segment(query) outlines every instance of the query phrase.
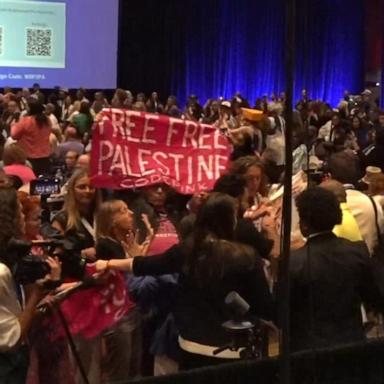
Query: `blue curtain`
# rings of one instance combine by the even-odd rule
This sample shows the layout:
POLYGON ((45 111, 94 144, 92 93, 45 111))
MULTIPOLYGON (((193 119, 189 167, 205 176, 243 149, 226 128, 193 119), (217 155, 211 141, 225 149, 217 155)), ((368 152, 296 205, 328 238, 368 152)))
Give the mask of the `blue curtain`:
MULTIPOLYGON (((253 103, 259 97, 265 94, 277 93, 284 90, 284 0, 271 0, 267 1, 253 0, 184 0, 182 4, 187 15, 183 29, 185 44, 183 48, 184 64, 181 72, 176 69, 173 73, 172 88, 183 101, 186 95, 197 94, 203 103, 208 98, 221 96, 229 98, 239 91, 253 103)), ((328 101, 334 106, 342 97, 343 92, 346 88, 352 93, 361 91, 363 86, 364 40, 364 0, 297 0, 296 75, 295 93, 297 98, 302 88, 306 88, 312 98, 318 98, 328 101)))
POLYGON ((306 88, 311 98, 328 101, 332 105, 337 105, 343 95, 344 90, 348 90, 353 94, 361 92, 363 88, 364 70, 364 41, 365 37, 364 26, 364 0, 298 0, 296 54, 296 81, 295 90, 297 96, 302 88, 306 88))
POLYGON ((282 13, 279 11, 281 0, 269 0, 267 5, 263 2, 252 0, 218 0, 214 1, 195 1, 189 2, 190 6, 186 29, 186 57, 185 88, 181 87, 177 91, 181 98, 193 93, 198 95, 202 102, 211 97, 219 97, 230 98, 238 91, 247 96, 252 103, 258 95, 266 94, 283 89, 283 56, 282 46, 284 27, 282 13))

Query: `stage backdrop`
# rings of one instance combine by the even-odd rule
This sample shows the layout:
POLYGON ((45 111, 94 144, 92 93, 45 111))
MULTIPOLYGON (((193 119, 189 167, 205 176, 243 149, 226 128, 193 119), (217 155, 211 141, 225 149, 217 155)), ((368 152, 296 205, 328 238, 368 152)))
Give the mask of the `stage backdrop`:
MULTIPOLYGON (((148 93, 157 89, 163 98, 173 92, 183 102, 188 94, 197 94, 203 103, 209 97, 230 97, 238 90, 253 103, 258 96, 284 90, 284 0, 182 0, 144 0, 140 2, 122 2, 122 25, 120 51, 120 84, 136 92, 141 91, 148 93)), ((303 86, 307 88, 311 97, 324 99, 336 105, 346 88, 353 93, 362 91, 363 85, 364 47, 364 0, 297 0, 296 82, 295 91, 297 98, 303 86)))

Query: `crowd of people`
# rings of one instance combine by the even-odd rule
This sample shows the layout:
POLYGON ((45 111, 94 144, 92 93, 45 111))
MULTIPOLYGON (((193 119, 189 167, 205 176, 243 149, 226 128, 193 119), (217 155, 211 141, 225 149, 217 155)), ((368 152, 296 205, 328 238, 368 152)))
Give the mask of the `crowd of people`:
MULTIPOLYGON (((55 383, 82 384, 85 375, 91 384, 122 382, 148 375, 160 375, 241 359, 241 350, 225 349, 216 355, 217 349, 232 341, 221 325, 232 316, 225 303, 228 293, 235 292, 249 304, 248 319, 262 319, 265 339, 271 350, 278 341, 277 302, 285 163, 285 94, 260 97, 252 106, 240 93, 230 100, 210 99, 202 106, 193 94, 183 109, 173 95, 163 104, 155 91, 147 98, 118 88, 109 101, 102 92, 96 92, 90 100, 85 89, 78 89, 75 94, 60 88, 44 94, 36 83, 33 88, 16 91, 8 88, 0 96, 1 161, 0 200, 0 382, 35 384, 55 383), (92 127, 102 109, 109 107, 155 113, 212 125, 224 135, 232 149, 226 172, 217 179, 212 190, 184 196, 162 183, 133 190, 114 191, 94 188, 90 179, 92 127), (31 195, 30 187, 40 176, 59 180, 62 192, 50 197, 31 195), (15 240, 25 242, 15 248, 15 240)), ((345 93, 336 109, 321 100, 313 100, 304 89, 293 113, 293 200, 290 272, 291 278, 291 346, 294 351, 352 342, 379 335, 384 295, 384 276, 380 275, 382 235, 384 231, 384 112, 378 108, 369 89, 356 96, 345 93)))

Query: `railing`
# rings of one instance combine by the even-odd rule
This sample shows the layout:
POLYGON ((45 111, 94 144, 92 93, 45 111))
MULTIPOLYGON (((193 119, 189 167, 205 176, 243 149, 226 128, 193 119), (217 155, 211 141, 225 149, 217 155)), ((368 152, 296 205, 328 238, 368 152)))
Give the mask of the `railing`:
MULTIPOLYGON (((295 384, 384 384, 384 339, 376 339, 365 342, 351 344, 326 349, 308 350, 292 354, 291 359, 292 375, 291 382, 295 384)), ((245 384, 270 384, 279 383, 279 358, 273 358, 257 361, 243 361, 236 363, 231 363, 183 372, 176 375, 142 379, 134 382, 145 384, 245 384)))

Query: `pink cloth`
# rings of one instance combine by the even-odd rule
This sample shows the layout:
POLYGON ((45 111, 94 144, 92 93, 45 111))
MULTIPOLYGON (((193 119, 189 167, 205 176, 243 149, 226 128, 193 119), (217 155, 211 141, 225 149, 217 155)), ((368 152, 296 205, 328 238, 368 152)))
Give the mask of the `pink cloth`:
POLYGON ((159 228, 156 233, 154 238, 151 243, 148 251, 148 255, 154 255, 163 253, 172 246, 178 243, 178 236, 176 230, 174 226, 170 221, 165 214, 160 214, 159 228))
POLYGON ((28 158, 42 158, 49 157, 52 151, 49 138, 52 130, 50 122, 46 125, 39 127, 36 122, 35 117, 31 116, 27 116, 23 118, 11 128, 11 136, 15 141, 16 139, 25 152, 28 158))
POLYGON ((32 180, 36 179, 36 176, 31 168, 25 165, 17 164, 13 164, 15 165, 9 165, 4 167, 3 169, 6 175, 10 175, 19 177, 22 180, 23 184, 27 184, 31 182, 32 180))
MULTIPOLYGON (((79 334, 83 337, 88 339, 93 338, 99 335, 105 330, 116 324, 122 318, 127 314, 129 310, 133 309, 135 305, 131 300, 127 291, 123 273, 114 271, 110 271, 106 282, 101 285, 86 289, 73 294, 69 299, 64 301, 60 307, 69 324, 69 328, 72 334, 79 334)), ((87 265, 87 275, 91 275, 96 272, 93 265, 87 265)))

